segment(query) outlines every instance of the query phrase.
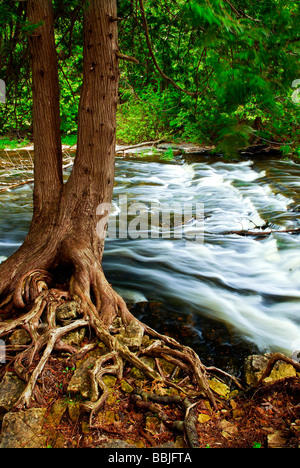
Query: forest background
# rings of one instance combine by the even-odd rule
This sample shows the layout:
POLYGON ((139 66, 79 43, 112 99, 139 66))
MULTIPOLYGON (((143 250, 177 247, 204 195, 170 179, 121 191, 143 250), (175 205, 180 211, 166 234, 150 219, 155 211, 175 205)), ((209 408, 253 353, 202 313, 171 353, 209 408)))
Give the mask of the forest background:
MULTIPOLYGON (((174 142, 184 141, 205 146, 212 146, 225 154, 232 154, 236 149, 255 144, 277 145, 285 156, 300 156, 300 126, 299 122, 300 82, 299 58, 300 50, 299 2, 282 0, 172 0, 120 0, 118 4, 120 49, 126 60, 121 60, 121 75, 117 124, 117 139, 120 144, 135 144, 144 141, 165 139, 174 142)), ((0 148, 23 146, 32 140, 32 113, 30 55, 27 37, 32 28, 26 21, 25 2, 14 2, 3 0, 0 4, 0 77, 6 84, 6 102, 0 106, 0 148)), ((77 0, 56 0, 56 38, 58 54, 61 101, 61 130, 64 144, 76 144, 77 114, 82 82, 83 53, 82 48, 82 2, 77 0)))

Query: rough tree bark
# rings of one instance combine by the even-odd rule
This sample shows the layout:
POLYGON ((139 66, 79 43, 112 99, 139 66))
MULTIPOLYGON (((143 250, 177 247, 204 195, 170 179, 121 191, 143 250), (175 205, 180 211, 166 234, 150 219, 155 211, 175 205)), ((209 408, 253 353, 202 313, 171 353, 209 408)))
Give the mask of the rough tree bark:
MULTIPOLYGON (((205 368, 194 351, 177 343, 174 339, 161 335, 135 319, 129 311, 124 301, 112 288, 105 278, 101 265, 104 246, 104 235, 97 234, 97 223, 107 214, 106 209, 111 202, 114 183, 116 128, 116 113, 119 77, 117 13, 117 0, 88 0, 84 8, 84 68, 82 94, 79 107, 79 118, 77 151, 72 172, 67 182, 63 184, 62 169, 62 155, 59 122, 59 92, 53 22, 52 0, 28 0, 28 20, 37 26, 30 38, 33 83, 35 168, 34 211, 29 233, 20 249, 0 266, 0 311, 2 317, 10 313, 15 320, 0 323, 0 337, 8 337, 15 329, 25 329, 31 337, 31 343, 19 353, 15 348, 14 368, 18 375, 27 381, 27 387, 17 403, 17 407, 29 406, 36 387, 36 382, 53 350, 63 350, 80 357, 86 350, 65 345, 62 340, 63 336, 75 329, 87 327, 94 332, 94 336, 108 347, 109 354, 99 360, 91 374, 92 400, 83 405, 90 411, 92 424, 94 414, 102 407, 106 393, 101 379, 104 373, 115 373, 119 378, 122 374, 123 362, 127 361, 139 369, 150 379, 155 379, 175 388, 176 384, 146 365, 132 349, 129 339, 119 340, 111 328, 116 318, 121 328, 126 329, 134 324, 141 334, 148 333, 153 343, 139 353, 166 359, 188 374, 196 392, 205 394, 216 407, 216 401, 207 381, 205 368), (81 316, 64 327, 56 324, 56 310, 62 303, 74 299, 78 302, 81 316), (32 367, 38 358, 38 363, 32 372, 32 367)), ((92 348, 88 344, 86 351, 92 348)))
POLYGON ((31 270, 38 268, 45 269, 49 268, 49 258, 54 258, 53 241, 50 242, 51 232, 55 227, 63 188, 62 175, 62 153, 60 137, 60 125, 59 92, 53 24, 53 12, 51 2, 44 0, 40 2, 29 0, 27 6, 29 22, 36 25, 43 21, 42 25, 36 28, 29 39, 30 44, 33 86, 33 116, 35 151, 35 177, 34 200, 34 211, 30 230, 21 248, 0 267, 0 298, 14 291, 13 304, 17 307, 23 307, 24 303, 20 293, 20 279, 31 270))
MULTIPOLYGON (((101 262, 105 240, 97 237, 97 206, 111 202, 114 179, 116 120, 116 112, 119 74, 117 53, 118 47, 117 22, 110 20, 116 16, 116 1, 90 1, 88 8, 84 8, 84 66, 82 94, 79 109, 78 144, 74 167, 68 182, 63 185, 62 174, 62 155, 60 132, 59 90, 53 24, 52 2, 48 0, 28 0, 28 19, 33 24, 44 23, 35 30, 30 38, 32 68, 34 113, 35 180, 33 220, 26 240, 19 250, 0 267, 0 298, 12 292, 12 306, 21 309, 36 298, 41 288, 26 286, 26 275, 36 270, 42 287, 41 272, 49 272, 45 276, 45 282, 49 284, 51 276, 48 274, 63 266, 72 277, 72 292, 82 297, 88 295, 92 291, 96 307, 106 314, 108 320, 108 307, 100 303, 99 290, 106 286, 101 270, 101 262)), ((103 303, 108 300, 104 293, 103 303)))

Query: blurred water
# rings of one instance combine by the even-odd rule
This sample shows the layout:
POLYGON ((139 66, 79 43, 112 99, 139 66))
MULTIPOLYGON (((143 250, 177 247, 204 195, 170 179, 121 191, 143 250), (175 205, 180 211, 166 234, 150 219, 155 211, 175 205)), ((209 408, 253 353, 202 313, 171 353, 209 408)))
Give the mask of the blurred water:
MULTIPOLYGON (((204 204, 204 242, 195 242, 184 239, 145 238, 141 239, 107 239, 104 258, 104 268, 109 280, 126 300, 135 302, 152 301, 163 303, 161 315, 157 319, 157 325, 163 326, 167 324, 181 332, 185 328, 191 331, 193 345, 209 353, 209 341, 212 330, 219 326, 219 344, 231 347, 234 354, 236 345, 256 348, 260 351, 281 351, 291 355, 294 350, 300 348, 300 236, 277 232, 266 238, 247 237, 235 234, 223 234, 229 231, 264 229, 268 226, 278 231, 288 229, 299 228, 300 194, 300 166, 292 162, 268 161, 259 160, 228 163, 222 161, 191 159, 181 156, 172 161, 142 160, 117 158, 114 203, 117 210, 119 195, 127 195, 129 204, 135 202, 168 206, 175 203, 182 205, 187 202, 204 204)), ((24 239, 30 222, 32 206, 32 191, 27 185, 10 191, 0 194, 0 258, 9 256, 24 239)), ((193 231, 193 223, 189 223, 189 230, 193 231)))

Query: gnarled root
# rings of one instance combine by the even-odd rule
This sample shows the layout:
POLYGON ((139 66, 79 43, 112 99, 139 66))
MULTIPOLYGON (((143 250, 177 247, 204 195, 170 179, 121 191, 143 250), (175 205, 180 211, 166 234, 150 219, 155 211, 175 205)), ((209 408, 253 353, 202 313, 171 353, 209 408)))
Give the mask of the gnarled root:
POLYGON ((123 373, 123 361, 115 350, 98 359, 94 367, 90 372, 91 384, 91 397, 90 401, 83 404, 82 407, 90 412, 90 427, 94 427, 93 419, 97 414, 103 406, 109 395, 108 389, 103 380, 103 376, 108 374, 112 375, 116 375, 119 380, 121 380, 123 373), (104 367, 104 364, 111 360, 115 361, 113 365, 104 367), (99 386, 102 391, 102 395, 99 397, 99 386))
MULTIPOLYGON (((112 288, 107 281, 101 268, 90 268, 91 263, 77 261, 77 268, 70 282, 68 291, 56 288, 48 289, 53 283, 52 275, 42 270, 33 270, 26 276, 22 276, 13 295, 30 310, 9 322, 0 322, 0 336, 8 343, 9 337, 17 330, 26 330, 30 342, 27 346, 9 345, 6 349, 14 355, 13 359, 15 372, 28 384, 16 404, 16 408, 29 407, 34 397, 41 399, 37 384, 45 366, 54 351, 65 351, 73 362, 82 357, 85 352, 89 352, 100 341, 107 347, 108 353, 97 360, 90 374, 91 399, 83 403, 83 408, 90 413, 90 425, 95 426, 95 417, 104 405, 108 395, 108 391, 103 381, 103 376, 107 374, 117 375, 118 380, 122 378, 125 363, 138 369, 146 378, 168 388, 174 388, 190 397, 203 395, 208 398, 214 408, 217 408, 216 400, 208 382, 207 370, 193 350, 180 344, 174 339, 159 333, 140 322, 130 313, 124 301, 112 288), (82 348, 68 344, 62 339, 72 331, 87 328, 92 342, 82 348), (164 375, 159 364, 159 358, 169 362, 181 373, 183 381, 189 379, 189 391, 183 388, 169 376, 164 375), (59 307, 75 300, 77 305, 77 314, 65 323, 60 322, 58 315, 59 307), (152 356, 157 365, 153 368, 146 364, 142 356, 152 356), (32 298, 36 298, 29 309, 28 305, 32 298)), ((184 424, 188 424, 189 418, 184 424)))
POLYGON ((191 448, 198 448, 199 444, 198 437, 195 425, 196 419, 194 412, 194 406, 196 406, 197 402, 192 404, 187 397, 182 398, 178 395, 158 395, 144 391, 138 388, 132 397, 132 398, 136 405, 141 409, 155 413, 162 422, 168 427, 180 432, 184 433, 188 444, 191 448), (184 420, 171 421, 164 411, 157 405, 175 405, 181 405, 184 411, 184 420))
POLYGON ((300 364, 298 361, 294 361, 293 359, 288 357, 281 353, 274 353, 269 359, 266 368, 255 386, 258 387, 263 383, 264 379, 266 379, 271 373, 273 368, 278 361, 283 361, 291 365, 299 372, 300 370, 300 364))

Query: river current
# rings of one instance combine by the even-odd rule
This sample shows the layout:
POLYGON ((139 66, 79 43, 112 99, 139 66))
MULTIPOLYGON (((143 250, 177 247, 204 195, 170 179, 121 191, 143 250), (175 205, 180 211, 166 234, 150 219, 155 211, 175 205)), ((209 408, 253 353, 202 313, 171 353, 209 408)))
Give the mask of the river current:
MULTIPOLYGON (((121 210, 119 200, 126 195, 128 204, 141 203, 151 211, 151 206, 161 207, 162 211, 172 205, 179 207, 186 204, 203 207, 203 218, 198 223, 193 212, 184 219, 187 236, 174 236, 174 225, 168 235, 144 235, 125 238, 107 237, 103 266, 109 280, 128 302, 145 304, 137 312, 144 321, 163 331, 167 330, 195 348, 206 361, 222 365, 222 355, 234 361, 236 354, 280 351, 290 355, 300 347, 300 234, 280 232, 300 228, 300 166, 293 162, 259 158, 229 163, 221 159, 181 155, 169 161, 157 158, 129 158, 117 157, 114 205, 111 223, 121 210), (266 229, 276 231, 268 236, 244 236, 239 231, 262 231, 266 229), (195 241, 191 235, 198 230, 200 224, 202 236, 195 241)), ((32 191, 28 184, 0 194, 0 261, 15 251, 24 239, 29 226, 32 210, 32 191)), ((12 170, 1 169, 1 181, 11 176, 12 170)))

